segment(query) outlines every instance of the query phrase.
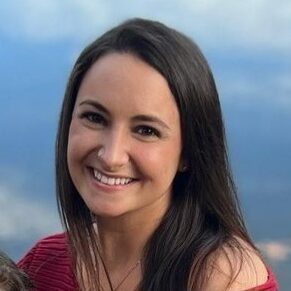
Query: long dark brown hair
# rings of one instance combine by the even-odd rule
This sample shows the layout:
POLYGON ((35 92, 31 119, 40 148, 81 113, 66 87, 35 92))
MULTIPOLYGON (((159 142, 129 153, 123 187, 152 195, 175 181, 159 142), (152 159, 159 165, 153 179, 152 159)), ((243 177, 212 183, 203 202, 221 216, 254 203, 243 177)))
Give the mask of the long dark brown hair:
MULTIPOLYGON (((135 55, 154 68, 166 79, 176 102, 180 114, 183 150, 182 155, 187 167, 186 171, 177 173, 173 183, 172 202, 160 224, 149 239, 145 247, 142 266, 143 276, 138 288, 141 291, 202 290, 207 277, 207 270, 210 256, 225 245, 238 246, 238 237, 254 247, 246 231, 238 204, 236 192, 229 166, 221 108, 213 76, 205 58, 195 43, 184 35, 159 22, 141 19, 131 19, 105 33, 85 49, 76 61, 68 82, 61 111, 56 146, 56 182, 59 211, 69 239, 76 275, 81 273, 81 264, 85 265, 89 282, 86 290, 101 290, 98 271, 98 247, 96 241, 96 235, 92 222, 92 215, 77 191, 70 177, 67 162, 68 133, 77 94, 84 76, 94 62, 103 56, 112 52, 129 53, 135 55)), ((81 275, 80 289, 85 288, 81 275)))

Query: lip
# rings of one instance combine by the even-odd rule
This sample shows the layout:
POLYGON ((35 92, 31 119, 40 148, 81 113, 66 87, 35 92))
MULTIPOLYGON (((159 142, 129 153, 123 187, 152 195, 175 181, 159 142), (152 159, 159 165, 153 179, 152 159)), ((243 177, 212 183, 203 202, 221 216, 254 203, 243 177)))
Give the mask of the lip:
POLYGON ((98 168, 88 166, 90 167, 87 167, 91 170, 95 170, 101 174, 110 178, 115 178, 115 179, 119 178, 122 179, 126 179, 137 180, 137 179, 132 177, 123 175, 109 174, 103 171, 98 169, 98 168))
POLYGON ((89 175, 91 182, 93 185, 93 187, 104 191, 107 192, 112 192, 124 190, 136 183, 138 180, 133 178, 129 178, 133 180, 126 184, 117 184, 119 185, 113 184, 114 185, 105 184, 98 180, 97 179, 94 174, 94 169, 95 169, 103 175, 113 178, 124 178, 128 179, 129 177, 113 175, 104 174, 103 172, 98 170, 95 168, 91 167, 87 167, 86 169, 89 175))

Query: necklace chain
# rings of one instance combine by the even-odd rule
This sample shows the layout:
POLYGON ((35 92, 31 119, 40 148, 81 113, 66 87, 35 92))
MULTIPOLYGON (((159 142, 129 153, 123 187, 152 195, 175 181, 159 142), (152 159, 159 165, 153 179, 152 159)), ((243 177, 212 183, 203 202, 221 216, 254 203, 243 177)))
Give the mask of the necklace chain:
POLYGON ((134 270, 140 265, 141 261, 140 259, 139 259, 134 266, 131 267, 126 274, 120 281, 113 289, 113 291, 115 291, 119 289, 119 288, 125 281, 134 270))

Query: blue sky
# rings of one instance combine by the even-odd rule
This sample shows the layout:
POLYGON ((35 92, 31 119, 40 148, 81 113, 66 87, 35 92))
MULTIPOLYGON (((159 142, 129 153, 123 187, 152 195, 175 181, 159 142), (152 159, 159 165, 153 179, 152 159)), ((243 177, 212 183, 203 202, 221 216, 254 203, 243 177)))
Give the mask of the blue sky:
POLYGON ((54 142, 59 110, 67 78, 74 61, 83 47, 107 29, 130 17, 144 17, 159 20, 187 34, 197 42, 205 54, 213 70, 219 91, 226 124, 231 160, 246 220, 253 237, 278 275, 283 291, 291 284, 289 276, 291 269, 291 135, 291 4, 289 0, 274 1, 268 0, 245 1, 191 0, 106 1, 88 0, 3 0, 0 5, 0 58, 1 71, 0 94, 1 105, 0 110, 0 247, 16 259, 37 239, 60 229, 56 208, 54 192, 54 142))

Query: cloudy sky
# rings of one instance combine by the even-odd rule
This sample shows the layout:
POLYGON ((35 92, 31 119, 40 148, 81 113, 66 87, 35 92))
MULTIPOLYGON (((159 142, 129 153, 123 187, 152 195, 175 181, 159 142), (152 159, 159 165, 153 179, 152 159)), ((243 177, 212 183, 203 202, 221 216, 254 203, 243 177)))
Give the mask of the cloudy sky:
POLYGON ((0 106, 0 247, 16 259, 36 240, 43 236, 60 230, 54 195, 54 141, 60 104, 67 78, 74 61, 83 47, 107 29, 130 17, 144 17, 161 21, 187 34, 197 42, 205 54, 213 70, 219 91, 226 124, 231 159, 247 224, 253 237, 278 275, 283 291, 290 285, 291 257, 291 133, 291 1, 251 0, 240 1, 222 0, 176 0, 172 1, 158 0, 139 1, 71 0, 3 0, 0 5, 0 51, 1 57, 0 106))

